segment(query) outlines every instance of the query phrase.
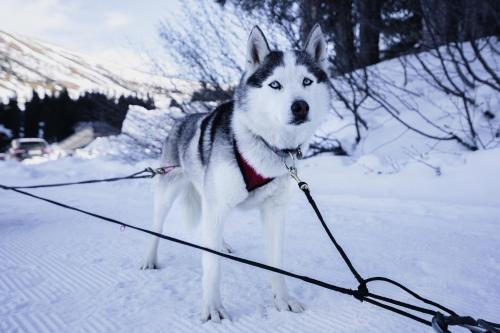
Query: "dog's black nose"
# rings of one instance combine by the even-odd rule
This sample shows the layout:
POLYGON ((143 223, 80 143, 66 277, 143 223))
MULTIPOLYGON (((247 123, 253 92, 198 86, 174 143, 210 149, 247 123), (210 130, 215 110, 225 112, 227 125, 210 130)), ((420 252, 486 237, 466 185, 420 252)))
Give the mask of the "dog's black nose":
POLYGON ((303 100, 297 100, 293 102, 291 106, 291 110, 293 115, 293 119, 292 123, 297 125, 302 123, 306 121, 309 109, 309 106, 307 102, 303 100))

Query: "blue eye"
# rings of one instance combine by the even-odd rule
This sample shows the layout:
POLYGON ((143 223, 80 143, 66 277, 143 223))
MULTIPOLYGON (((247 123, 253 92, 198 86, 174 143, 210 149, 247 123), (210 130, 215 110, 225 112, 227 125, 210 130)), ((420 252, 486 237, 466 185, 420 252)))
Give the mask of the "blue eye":
POLYGON ((304 87, 307 86, 311 85, 313 82, 312 80, 306 77, 307 78, 304 78, 302 83, 304 87))
POLYGON ((270 87, 273 89, 280 90, 282 88, 281 84, 277 81, 273 81, 269 84, 269 88, 270 87))

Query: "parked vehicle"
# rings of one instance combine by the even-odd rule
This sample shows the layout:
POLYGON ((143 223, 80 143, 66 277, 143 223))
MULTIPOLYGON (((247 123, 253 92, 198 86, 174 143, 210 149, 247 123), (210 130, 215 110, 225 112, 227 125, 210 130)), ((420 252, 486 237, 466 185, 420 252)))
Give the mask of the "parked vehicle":
POLYGON ((35 157, 45 156, 51 153, 50 148, 48 144, 44 139, 36 138, 23 138, 19 139, 15 139, 11 142, 11 146, 8 152, 9 158, 16 160, 21 161, 28 158, 35 157))

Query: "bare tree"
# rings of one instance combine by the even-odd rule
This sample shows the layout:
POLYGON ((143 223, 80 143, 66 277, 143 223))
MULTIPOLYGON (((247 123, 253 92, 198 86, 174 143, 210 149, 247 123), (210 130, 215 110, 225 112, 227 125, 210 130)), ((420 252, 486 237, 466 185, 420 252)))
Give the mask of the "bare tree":
MULTIPOLYGON (((270 39, 291 42, 294 47, 299 47, 299 37, 306 34, 308 22, 325 18, 320 14, 329 10, 332 4, 336 9, 325 20, 330 44, 334 45, 336 56, 331 58, 332 90, 334 98, 342 105, 341 110, 332 108, 340 118, 348 121, 352 118, 351 126, 354 130, 354 144, 359 144, 372 125, 371 118, 376 111, 383 111, 408 131, 434 141, 454 141, 471 151, 496 146, 500 135, 499 118, 492 95, 498 94, 500 84, 498 62, 499 49, 497 37, 486 37, 498 28, 483 28, 480 21, 491 22, 492 15, 497 18, 497 9, 487 12, 484 8, 495 5, 493 0, 472 0, 478 7, 468 6, 454 10, 448 1, 446 6, 433 0, 393 1, 388 5, 388 1, 378 0, 374 2, 363 0, 300 1, 294 5, 287 1, 267 0, 241 1, 237 0, 223 1, 224 6, 211 2, 188 0, 183 8, 183 24, 162 21, 160 32, 168 53, 178 65, 189 69, 192 78, 202 82, 203 89, 194 95, 197 100, 219 100, 231 97, 231 88, 237 81, 242 70, 246 35, 251 26, 266 17, 277 24, 276 30, 268 29, 281 37, 270 39), (383 25, 390 21, 384 14, 397 12, 401 8, 407 8, 414 13, 395 24, 411 21, 406 27, 423 28, 425 34, 418 44, 419 32, 407 36, 408 47, 400 50, 423 48, 426 52, 406 56, 390 63, 391 69, 383 64, 354 70, 360 64, 373 64, 383 56, 378 47, 379 39, 389 28, 383 25), (359 40, 356 41, 354 32, 355 22, 359 23, 359 40), (415 86, 415 82, 426 82, 426 92, 415 86), (441 6, 447 13, 441 20, 437 8, 441 6), (458 12, 467 17, 456 22, 458 12), (494 93, 484 96, 485 87, 494 93), (445 26, 448 33, 436 32, 445 26), (417 8, 419 4, 427 6, 421 10, 417 8), (355 45, 361 46, 363 40, 363 48, 356 50, 355 45), (422 23, 417 24, 413 21, 421 19, 422 23), (204 12, 212 13, 209 18, 204 12)), ((317 136, 310 154, 326 152, 347 153, 340 141, 333 134, 317 136)))
POLYGON ((242 18, 227 10, 223 10, 215 3, 203 1, 197 1, 187 0, 182 7, 180 19, 174 20, 162 20, 159 27, 159 34, 168 57, 167 62, 161 62, 155 59, 157 67, 165 75, 170 75, 177 70, 169 68, 172 64, 183 69, 182 77, 188 79, 196 81, 201 83, 201 87, 193 96, 193 100, 210 101, 222 100, 231 98, 233 86, 242 71, 243 48, 235 45, 241 40, 241 33, 249 24, 244 22, 242 18), (210 18, 206 13, 211 12, 210 18))
POLYGON ((265 29, 272 47, 278 44, 282 44, 297 34, 297 30, 292 22, 272 28, 266 22, 264 11, 269 10, 279 12, 281 7, 270 7, 256 8, 250 14, 231 2, 219 1, 212 1, 186 0, 183 4, 180 15, 176 20, 162 20, 159 27, 159 33, 168 57, 164 62, 154 59, 158 69, 164 76, 171 76, 175 69, 170 68, 174 63, 176 68, 183 68, 182 77, 199 82, 202 86, 193 95, 192 101, 210 102, 225 100, 232 98, 234 87, 238 82, 243 71, 246 48, 246 40, 253 25, 258 24, 265 29))
MULTIPOLYGON (((431 56, 425 58, 417 54, 416 58, 419 66, 416 70, 424 73, 423 78, 436 89, 444 93, 455 102, 456 109, 455 111, 460 127, 454 129, 457 140, 472 150, 488 148, 495 138, 495 131, 489 133, 488 138, 478 132, 478 127, 484 127, 484 121, 490 129, 496 114, 491 110, 485 110, 476 97, 478 89, 483 85, 488 87, 497 95, 500 91, 499 69, 496 60, 495 47, 498 43, 498 38, 493 36, 484 36, 490 28, 480 26, 478 20, 482 18, 478 13, 485 13, 480 9, 492 2, 489 1, 474 1, 459 8, 460 4, 456 3, 447 3, 448 8, 444 11, 438 8, 436 14, 445 17, 449 11, 453 12, 464 11, 469 17, 460 24, 453 23, 451 36, 453 40, 442 46, 443 38, 450 38, 450 35, 443 37, 440 26, 435 24, 434 19, 436 13, 424 12, 423 16, 429 45, 434 46, 426 53, 431 56), (487 111, 490 116, 483 116, 487 111)), ((498 22, 498 11, 493 10, 489 15, 498 22)), ((430 2, 430 0, 421 0, 425 2, 430 2)))

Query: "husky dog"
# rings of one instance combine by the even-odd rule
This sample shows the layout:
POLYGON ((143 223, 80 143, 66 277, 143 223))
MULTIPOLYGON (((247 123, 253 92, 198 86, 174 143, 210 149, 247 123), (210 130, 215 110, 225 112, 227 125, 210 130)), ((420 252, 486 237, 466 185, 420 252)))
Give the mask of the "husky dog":
MULTIPOLYGON (((201 220, 201 236, 203 245, 216 250, 230 251, 222 236, 225 217, 235 207, 247 208, 258 207, 263 221, 267 264, 280 268, 282 263, 283 223, 291 180, 283 163, 288 155, 305 149, 314 132, 321 123, 329 107, 330 98, 326 70, 326 43, 320 27, 316 25, 310 33, 303 50, 285 51, 271 50, 262 31, 256 26, 252 29, 247 46, 246 69, 236 90, 234 100, 221 105, 210 113, 188 115, 177 122, 172 129, 164 146, 161 161, 162 165, 175 165, 179 166, 168 174, 160 176, 155 190, 153 231, 160 233, 170 208, 176 199, 183 200, 191 221, 201 220)), ((220 261, 218 256, 208 253, 202 253, 202 285, 203 291, 202 320, 219 322, 228 316, 221 302, 220 289, 220 261)), ((271 283, 276 309, 302 313, 304 307, 289 295, 283 276, 271 273, 271 283)), ((157 269, 158 238, 154 238, 142 269, 157 269)))

